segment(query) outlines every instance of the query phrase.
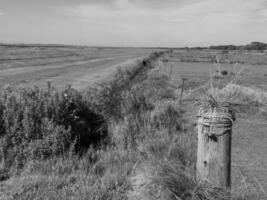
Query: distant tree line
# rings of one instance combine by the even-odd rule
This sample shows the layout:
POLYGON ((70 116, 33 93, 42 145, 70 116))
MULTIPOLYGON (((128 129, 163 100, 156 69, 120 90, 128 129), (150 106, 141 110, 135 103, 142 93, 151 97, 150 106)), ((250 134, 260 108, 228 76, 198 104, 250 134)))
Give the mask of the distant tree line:
POLYGON ((210 46, 209 49, 224 50, 258 50, 262 51, 263 50, 267 50, 267 45, 266 43, 256 42, 252 42, 252 43, 245 45, 235 46, 237 45, 222 45, 214 46, 210 46))

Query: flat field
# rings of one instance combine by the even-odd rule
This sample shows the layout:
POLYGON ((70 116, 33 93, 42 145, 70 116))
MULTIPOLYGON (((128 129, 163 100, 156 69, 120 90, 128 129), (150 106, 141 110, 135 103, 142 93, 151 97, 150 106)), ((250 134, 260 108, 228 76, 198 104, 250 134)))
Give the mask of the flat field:
POLYGON ((223 71, 227 71, 227 75, 222 77, 221 82, 231 81, 233 77, 240 73, 238 83, 249 87, 254 86, 267 89, 267 53, 259 53, 257 54, 254 52, 249 53, 245 52, 242 53, 238 52, 222 53, 222 51, 194 51, 196 50, 189 51, 185 51, 181 50, 179 51, 175 51, 166 56, 165 60, 168 61, 169 69, 165 70, 171 70, 172 78, 178 81, 185 77, 192 85, 192 81, 198 82, 195 86, 199 86, 203 83, 207 82, 210 78, 210 73, 214 74, 217 70, 223 71), (172 69, 169 68, 173 65, 172 69))
MULTIPOLYGON (((220 51, 215 52, 207 51, 187 51, 179 50, 168 54, 164 59, 167 64, 164 70, 166 74, 171 77, 173 85, 179 88, 182 84, 182 78, 186 79, 184 85, 185 89, 183 106, 187 113, 190 121, 195 122, 198 109, 194 102, 199 96, 198 91, 202 88, 208 88, 212 76, 212 81, 217 83, 221 88, 231 81, 235 84, 245 88, 249 88, 253 91, 259 91, 264 97, 267 93, 267 53, 245 52, 232 52, 224 53, 220 51), (226 75, 220 75, 217 71, 226 71, 226 75)), ((232 179, 234 190, 238 190, 244 187, 248 194, 252 191, 258 193, 266 193, 267 189, 267 136, 266 132, 267 128, 267 118, 264 110, 266 109, 266 98, 261 106, 257 103, 257 105, 252 104, 243 105, 243 110, 236 113, 237 117, 233 130, 232 159, 232 179)))
POLYGON ((67 84, 71 84, 73 88, 80 89, 86 87, 90 84, 94 83, 106 78, 110 74, 120 65, 124 66, 127 63, 129 63, 141 57, 146 56, 153 51, 153 49, 131 48, 97 48, 89 47, 67 46, 25 46, 21 45, 17 46, 11 45, 2 45, 0 48, 0 87, 8 84, 12 87, 30 87, 34 85, 39 86, 45 85, 47 81, 51 81, 54 86, 61 87, 67 84))

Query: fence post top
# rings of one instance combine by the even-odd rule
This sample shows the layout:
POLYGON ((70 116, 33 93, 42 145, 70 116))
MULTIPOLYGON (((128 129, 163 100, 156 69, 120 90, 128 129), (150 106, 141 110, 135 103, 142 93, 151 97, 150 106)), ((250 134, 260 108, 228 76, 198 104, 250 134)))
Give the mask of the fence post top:
POLYGON ((213 135, 217 137, 221 136, 227 133, 227 130, 231 130, 234 122, 235 120, 235 116, 233 111, 228 107, 217 107, 205 109, 201 107, 198 114, 198 125, 203 125, 201 126, 209 127, 209 131, 205 134, 207 134, 211 136, 213 135))
POLYGON ((235 114, 233 110, 229 107, 223 106, 224 107, 220 107, 206 108, 200 107, 199 111, 197 115, 198 119, 199 117, 210 118, 216 118, 229 119, 231 121, 235 121, 235 114))

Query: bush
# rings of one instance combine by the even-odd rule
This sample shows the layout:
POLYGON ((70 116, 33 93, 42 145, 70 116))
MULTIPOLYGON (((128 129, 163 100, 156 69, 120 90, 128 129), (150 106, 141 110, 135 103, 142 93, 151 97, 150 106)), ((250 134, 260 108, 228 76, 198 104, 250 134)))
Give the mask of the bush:
POLYGON ((46 159, 52 156, 63 155, 66 150, 70 148, 71 142, 71 136, 70 129, 65 129, 64 126, 57 125, 52 121, 47 120, 46 118, 42 124, 41 130, 42 136, 42 138, 31 141, 28 145, 24 144, 26 147, 26 145, 29 147, 26 151, 29 157, 28 158, 36 160, 40 159, 46 159))
POLYGON ((226 70, 222 70, 221 73, 221 75, 225 75, 224 76, 228 74, 228 71, 226 70))
POLYGON ((84 150, 88 148, 92 145, 96 147, 107 142, 107 125, 105 119, 102 115, 98 114, 97 115, 97 111, 92 110, 92 107, 89 102, 85 102, 80 92, 79 92, 70 88, 67 90, 63 91, 62 96, 63 94, 62 100, 58 102, 58 112, 55 119, 56 122, 61 125, 64 125, 66 129, 71 128, 71 137, 72 141, 76 140, 78 149, 76 150, 84 150))
POLYGON ((44 159, 56 155, 62 154, 69 150, 70 144, 75 142, 77 151, 85 149, 92 145, 96 146, 107 137, 107 127, 106 129, 104 118, 100 115, 91 110, 87 103, 83 101, 81 93, 70 88, 67 88, 61 92, 49 87, 43 90, 37 88, 27 90, 23 89, 16 93, 6 89, 2 94, 0 103, 1 137, 3 152, 2 156, 5 161, 5 167, 10 167, 15 161, 17 168, 22 168, 24 162, 29 158, 40 158, 44 159))

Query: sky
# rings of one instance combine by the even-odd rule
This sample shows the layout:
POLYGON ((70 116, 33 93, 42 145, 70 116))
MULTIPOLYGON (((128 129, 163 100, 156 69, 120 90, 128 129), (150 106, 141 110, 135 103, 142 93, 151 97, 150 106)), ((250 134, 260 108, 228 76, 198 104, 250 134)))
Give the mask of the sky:
POLYGON ((0 42, 5 43, 37 43, 52 44, 70 44, 100 46, 109 46, 156 47, 160 46, 169 47, 200 46, 206 46, 222 44, 246 44, 255 41, 267 42, 267 0, 0 0, 0 42))

